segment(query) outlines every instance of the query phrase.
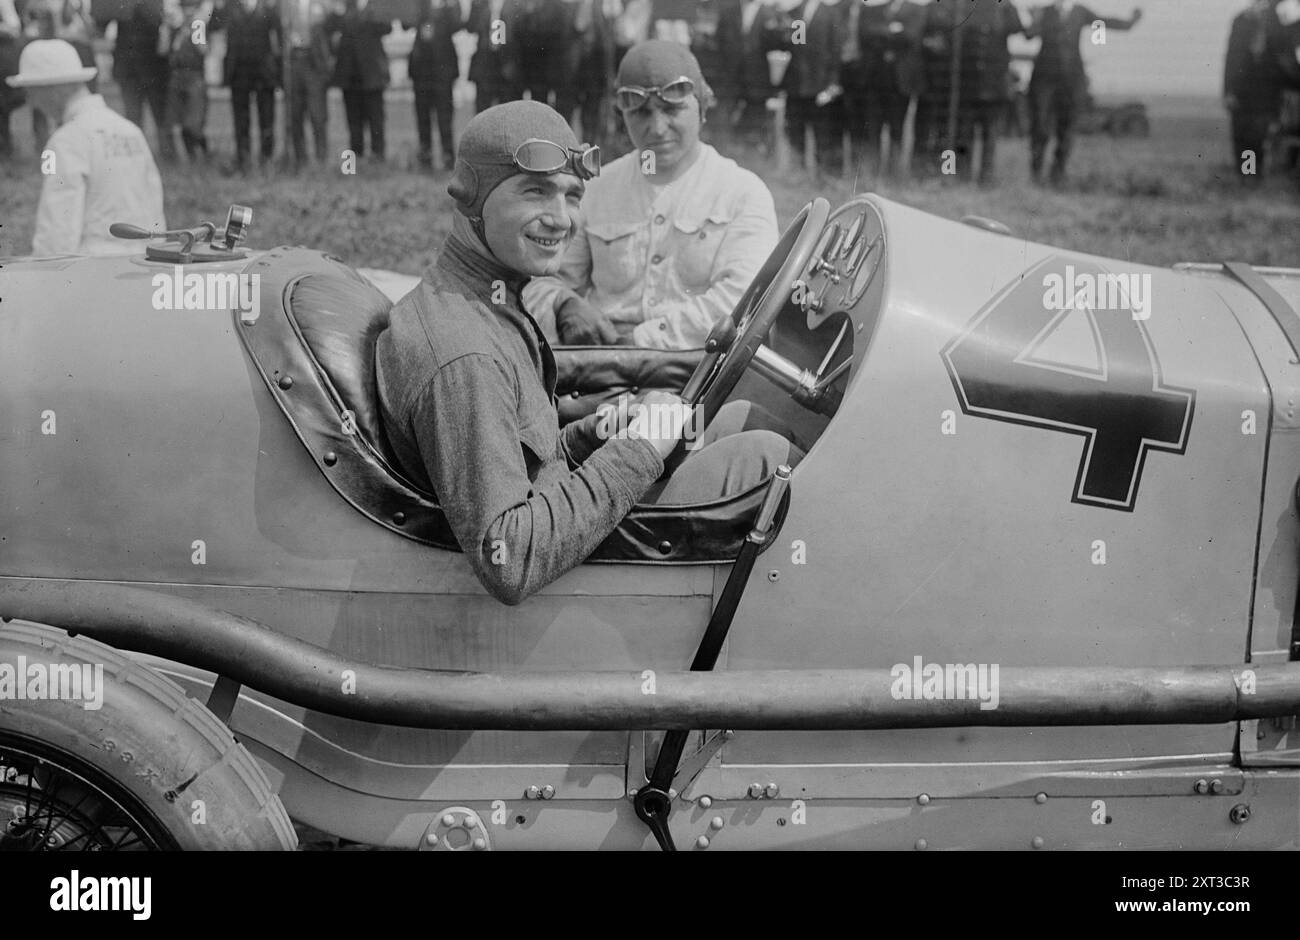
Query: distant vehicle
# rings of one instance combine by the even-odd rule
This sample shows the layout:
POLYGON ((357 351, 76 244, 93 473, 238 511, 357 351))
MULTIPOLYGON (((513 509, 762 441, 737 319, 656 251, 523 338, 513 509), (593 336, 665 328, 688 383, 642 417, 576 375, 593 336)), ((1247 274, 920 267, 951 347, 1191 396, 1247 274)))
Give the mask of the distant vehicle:
POLYGON ((1134 100, 1113 104, 1101 104, 1089 92, 1079 118, 1078 131, 1084 134, 1107 134, 1113 137, 1146 137, 1150 135, 1150 124, 1145 103, 1134 100))
POLYGON ((243 249, 244 209, 128 256, 3 258, 0 279, 0 850, 293 848, 292 819, 354 842, 415 849, 574 848, 1297 848, 1300 840, 1300 629, 1296 617, 1300 569, 1300 270, 1207 264, 1165 270, 1028 242, 988 219, 952 222, 870 195, 837 208, 815 199, 788 228, 746 294, 702 350, 559 349, 560 397, 582 410, 623 390, 677 388, 709 418, 727 398, 750 398, 787 420, 810 447, 794 471, 732 499, 697 506, 638 506, 584 563, 514 607, 489 597, 460 553, 436 499, 404 477, 385 442, 372 357, 392 303, 341 260, 308 248, 243 249))

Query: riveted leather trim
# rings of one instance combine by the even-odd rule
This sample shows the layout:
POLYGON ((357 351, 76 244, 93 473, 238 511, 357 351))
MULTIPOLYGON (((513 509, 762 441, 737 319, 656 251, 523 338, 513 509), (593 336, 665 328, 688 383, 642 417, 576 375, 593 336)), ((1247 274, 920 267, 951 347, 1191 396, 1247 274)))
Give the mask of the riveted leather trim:
POLYGON ((353 279, 361 278, 344 264, 320 252, 299 248, 276 248, 247 265, 244 272, 260 274, 261 315, 255 324, 245 325, 235 315, 235 327, 272 396, 330 484, 351 505, 372 521, 418 542, 456 551, 460 548, 438 505, 403 477, 382 454, 378 446, 356 431, 349 431, 343 418, 344 404, 304 342, 288 308, 294 285, 309 275, 324 274, 353 279))

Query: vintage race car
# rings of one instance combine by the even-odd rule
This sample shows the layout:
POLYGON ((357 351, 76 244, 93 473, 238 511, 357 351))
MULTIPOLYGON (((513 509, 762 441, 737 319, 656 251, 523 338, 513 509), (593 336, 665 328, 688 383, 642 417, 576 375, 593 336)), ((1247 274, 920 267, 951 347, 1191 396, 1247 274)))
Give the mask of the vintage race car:
POLYGON ((699 351, 559 350, 565 417, 650 387, 677 388, 708 417, 728 398, 754 399, 788 421, 809 451, 793 470, 742 496, 699 506, 638 506, 587 562, 516 606, 489 597, 462 556, 433 495, 405 480, 388 450, 376 400, 373 352, 392 302, 339 259, 301 247, 251 251, 238 244, 243 212, 125 257, 5 258, 0 294, 0 849, 293 848, 296 821, 360 843, 431 850, 509 848, 893 848, 1290 847, 1300 842, 1300 689, 1296 486, 1300 464, 1300 271, 1214 263, 1159 269, 1033 244, 984 219, 961 225, 867 195, 834 209, 817 199, 792 223, 736 311, 699 351))

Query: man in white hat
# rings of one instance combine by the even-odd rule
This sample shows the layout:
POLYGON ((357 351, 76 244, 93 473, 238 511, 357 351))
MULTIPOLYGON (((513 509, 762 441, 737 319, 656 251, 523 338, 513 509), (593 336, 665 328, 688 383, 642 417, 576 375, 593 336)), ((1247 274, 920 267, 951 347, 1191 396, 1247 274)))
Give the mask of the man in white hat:
POLYGON ((129 222, 151 229, 165 229, 161 180, 144 135, 137 126, 109 109, 100 94, 91 94, 86 83, 96 75, 96 68, 83 66, 74 46, 63 40, 33 40, 21 52, 18 74, 5 79, 11 86, 25 88, 28 102, 61 126, 50 136, 40 162, 45 175, 33 241, 33 254, 125 254, 138 250, 134 243, 113 238, 107 229, 115 221, 129 222))

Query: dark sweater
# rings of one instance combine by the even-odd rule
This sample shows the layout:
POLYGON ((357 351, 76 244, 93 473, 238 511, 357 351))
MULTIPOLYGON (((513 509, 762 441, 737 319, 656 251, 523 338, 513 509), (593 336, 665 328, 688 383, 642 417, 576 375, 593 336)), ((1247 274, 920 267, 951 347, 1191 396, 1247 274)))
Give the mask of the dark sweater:
POLYGON ((378 390, 389 443, 406 473, 432 490, 473 570, 488 592, 506 604, 516 604, 583 561, 612 531, 664 469, 662 460, 649 441, 630 439, 599 440, 596 434, 597 414, 560 429, 554 404, 555 360, 538 326, 520 305, 518 291, 524 281, 453 233, 421 282, 392 309, 389 328, 378 339, 376 354, 378 390))

